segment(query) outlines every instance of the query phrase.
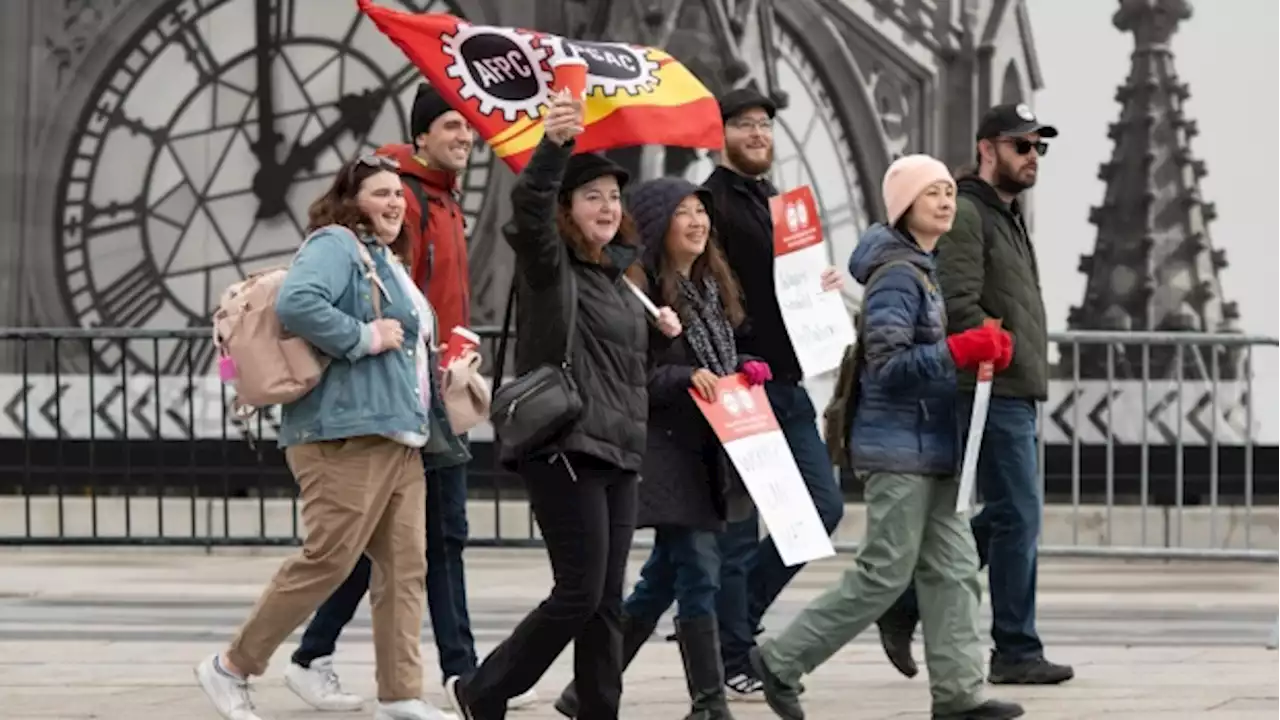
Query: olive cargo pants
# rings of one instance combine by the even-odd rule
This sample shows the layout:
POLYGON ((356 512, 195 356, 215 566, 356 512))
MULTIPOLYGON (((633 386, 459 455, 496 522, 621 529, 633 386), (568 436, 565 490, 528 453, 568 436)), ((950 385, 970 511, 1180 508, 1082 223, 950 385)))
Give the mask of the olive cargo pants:
POLYGON ((920 603, 926 663, 928 668, 934 712, 964 711, 981 703, 984 672, 977 621, 980 592, 977 550, 967 517, 954 512, 959 484, 954 477, 875 472, 863 475, 867 513, 866 534, 853 566, 845 570, 839 583, 812 601, 777 637, 761 645, 761 656, 770 671, 782 682, 794 685, 884 614, 914 578, 920 603))

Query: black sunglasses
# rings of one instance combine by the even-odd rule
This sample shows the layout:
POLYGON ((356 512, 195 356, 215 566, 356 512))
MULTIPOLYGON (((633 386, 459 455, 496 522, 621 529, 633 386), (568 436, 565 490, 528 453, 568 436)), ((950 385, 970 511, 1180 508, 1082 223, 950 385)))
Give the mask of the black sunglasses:
POLYGON ((1037 152, 1039 156, 1046 156, 1049 147, 1048 143, 1041 141, 1033 141, 1022 139, 1006 139, 1002 140, 1010 144, 1018 155, 1026 155, 1034 148, 1037 152))

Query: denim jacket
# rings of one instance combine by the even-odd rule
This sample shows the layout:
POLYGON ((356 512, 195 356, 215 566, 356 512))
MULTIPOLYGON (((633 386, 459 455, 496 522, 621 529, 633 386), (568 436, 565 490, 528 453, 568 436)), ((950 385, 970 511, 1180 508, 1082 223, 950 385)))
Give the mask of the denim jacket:
MULTIPOLYGON (((282 406, 279 446, 399 432, 430 434, 425 451, 434 462, 452 464, 469 459, 465 446, 449 432, 434 371, 431 412, 423 413, 412 354, 421 328, 418 313, 411 299, 403 293, 383 252, 371 252, 382 288, 371 283, 351 234, 339 227, 322 228, 304 245, 292 263, 277 298, 276 311, 284 329, 305 339, 332 359, 317 388, 298 400, 282 406), (381 293, 381 316, 401 322, 405 335, 402 348, 371 356, 372 334, 367 324, 375 319, 372 298, 374 292, 381 293)), ((367 236, 360 239, 375 251, 374 238, 367 236)), ((437 366, 437 358, 431 357, 430 367, 437 366)))
POLYGON ((957 469, 956 369, 945 340, 946 317, 944 300, 937 286, 934 258, 898 231, 876 223, 863 234, 849 261, 849 270, 854 279, 865 286, 876 269, 892 261, 908 261, 922 272, 898 265, 885 271, 871 287, 864 287, 863 307, 864 319, 864 361, 861 366, 859 398, 849 441, 854 470, 948 475, 957 469), (922 282, 921 272, 930 282, 922 282))

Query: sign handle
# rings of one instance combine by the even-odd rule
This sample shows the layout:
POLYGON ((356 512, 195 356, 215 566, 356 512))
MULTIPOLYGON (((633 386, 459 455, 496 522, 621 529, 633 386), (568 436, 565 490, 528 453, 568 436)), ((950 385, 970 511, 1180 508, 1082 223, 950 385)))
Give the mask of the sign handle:
POLYGON ((656 322, 659 317, 659 309, 644 292, 639 289, 630 279, 624 276, 622 279, 625 285, 642 304, 652 319, 656 322))

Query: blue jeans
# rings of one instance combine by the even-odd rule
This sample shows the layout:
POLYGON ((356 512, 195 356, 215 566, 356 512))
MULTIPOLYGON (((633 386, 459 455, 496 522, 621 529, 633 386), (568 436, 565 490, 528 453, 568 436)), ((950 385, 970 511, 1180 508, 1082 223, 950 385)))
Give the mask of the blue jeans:
MULTIPOLYGON (((1043 646, 1035 627, 1038 548, 1043 502, 1037 471, 1037 443, 1036 408, 1034 402, 1025 399, 992 397, 977 466, 977 484, 984 507, 971 521, 982 567, 988 567, 993 623, 991 633, 995 648, 994 655, 1004 662, 1015 663, 1043 656, 1043 646)), ((964 395, 957 403, 961 439, 967 437, 973 402, 972 395, 964 395)), ((918 616, 914 586, 904 594, 899 606, 913 617, 918 616)))
POLYGON ((630 617, 655 623, 673 603, 677 603, 676 619, 683 621, 715 614, 717 593, 720 585, 720 555, 715 532, 670 526, 656 527, 654 545, 650 555, 640 572, 640 577, 623 606, 624 613, 630 617))
MULTIPOLYGON (((802 569, 803 565, 785 566, 772 539, 759 540, 758 516, 754 513, 749 519, 729 525, 719 539, 722 562, 717 608, 720 630, 722 656, 727 677, 748 671, 748 654, 754 646, 754 630, 767 610, 794 576, 802 569)), ((826 446, 817 429, 815 411, 807 390, 797 385, 770 382, 765 385, 766 394, 820 518, 829 534, 834 531, 844 514, 843 498, 826 446)))
MULTIPOLYGON (((468 526, 466 515, 467 486, 466 464, 426 472, 427 556, 426 588, 430 618, 441 671, 444 678, 468 673, 476 668, 477 663, 467 604, 462 553, 467 542, 468 526)), ((313 659, 332 655, 342 630, 351 619, 369 586, 372 563, 362 554, 352 573, 317 610, 292 658, 293 662, 307 667, 313 659)))

